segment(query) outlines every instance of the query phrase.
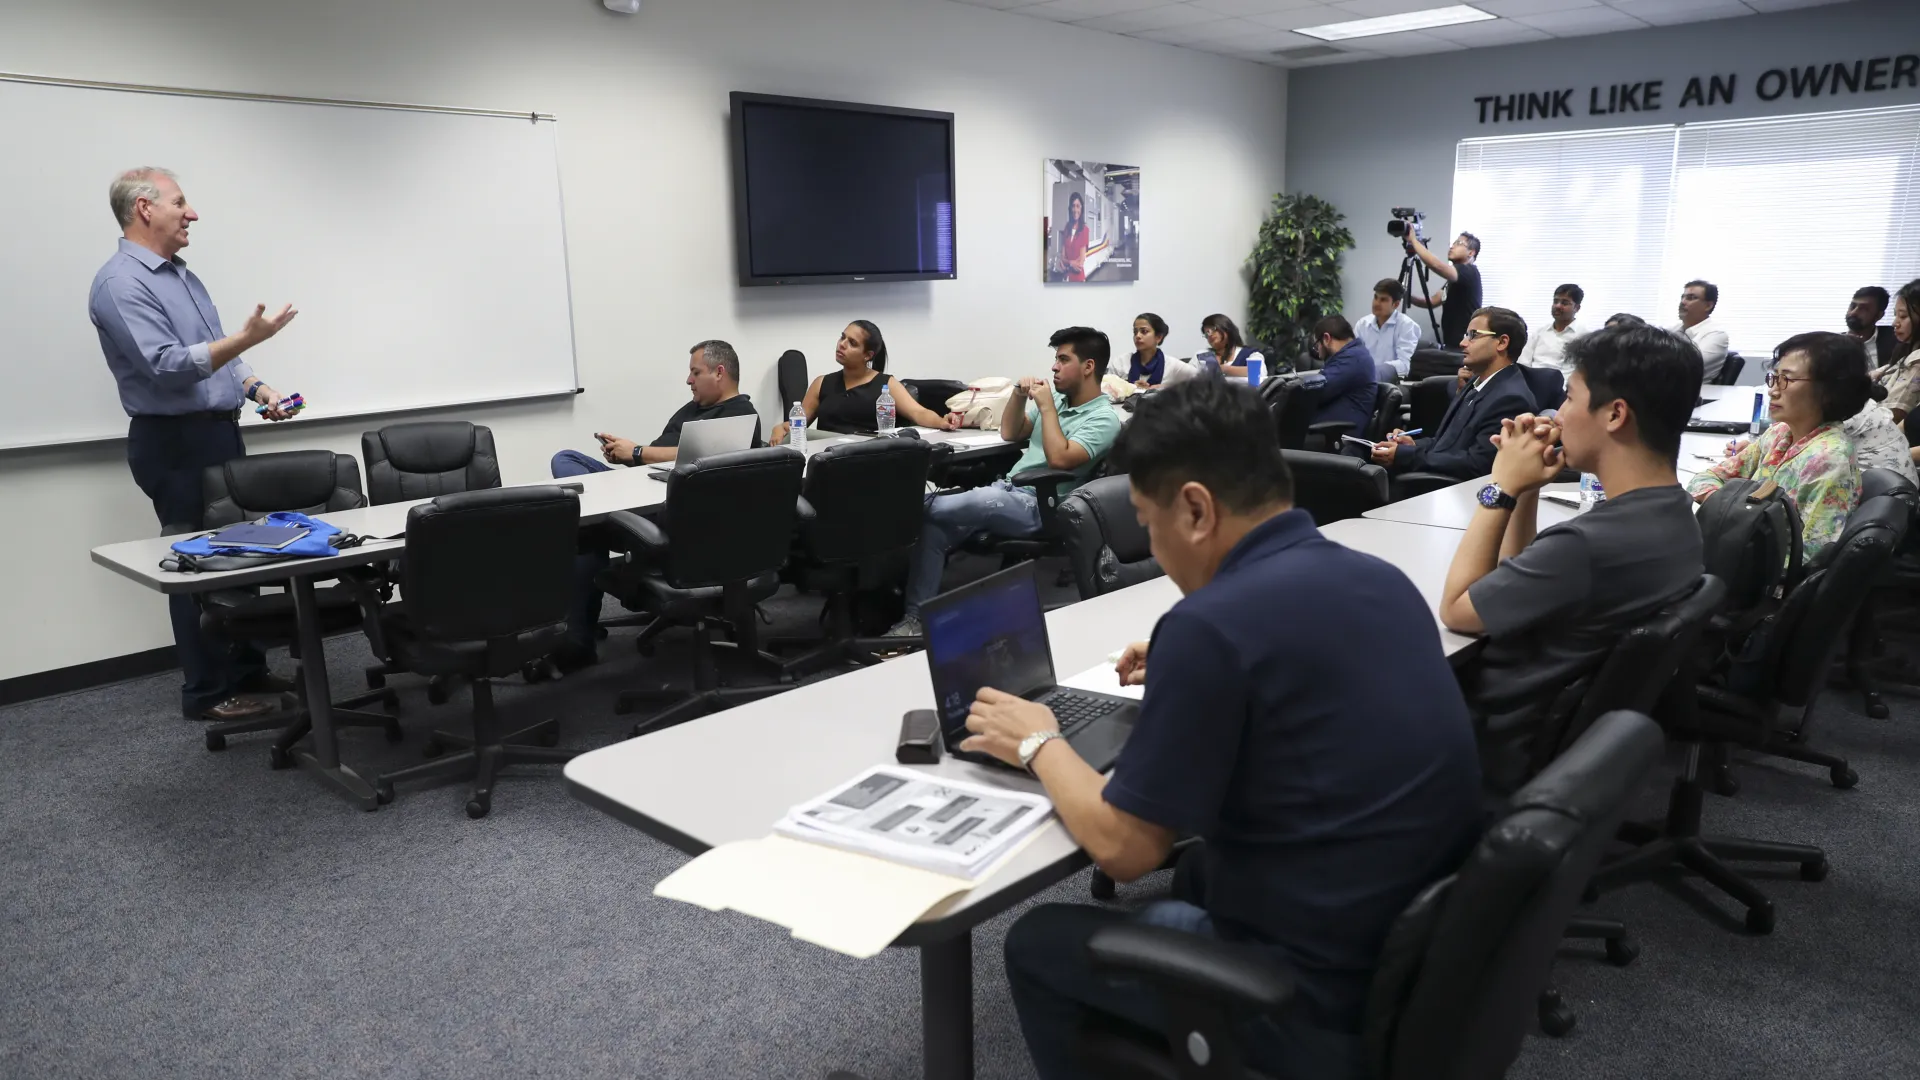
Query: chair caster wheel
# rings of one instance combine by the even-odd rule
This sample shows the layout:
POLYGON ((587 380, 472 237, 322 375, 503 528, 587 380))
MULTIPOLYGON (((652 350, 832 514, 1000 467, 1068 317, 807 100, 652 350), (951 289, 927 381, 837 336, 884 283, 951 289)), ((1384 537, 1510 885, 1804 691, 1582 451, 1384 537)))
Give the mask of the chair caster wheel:
POLYGON ((1748 909, 1745 921, 1747 929, 1752 933, 1758 935, 1770 934, 1775 926, 1775 912, 1772 903, 1768 901, 1748 909))
POLYGON ((227 745, 224 735, 217 732, 208 731, 205 736, 204 740, 207 750, 215 752, 223 751, 227 745))
POLYGON ((1090 893, 1095 900, 1110 901, 1116 897, 1116 884, 1110 876, 1096 869, 1093 873, 1090 884, 1090 893))
POLYGON ((394 789, 391 783, 381 779, 375 785, 376 802, 380 805, 386 805, 391 803, 395 796, 394 789))
POLYGON ((398 743, 403 741, 404 733, 397 721, 390 721, 384 728, 385 740, 390 743, 398 743))
POLYGON ((397 691, 388 691, 381 699, 381 703, 383 707, 390 711, 397 711, 400 706, 400 699, 397 691))
POLYGON ((1629 965, 1637 958, 1640 952, 1640 945, 1630 936, 1616 939, 1606 939, 1605 944, 1606 960, 1612 965, 1622 967, 1629 965))
POLYGON ((550 748, 557 746, 560 740, 558 731, 557 728, 544 731, 537 737, 537 742, 539 746, 550 748))
POLYGON ((433 705, 445 704, 449 698, 449 691, 445 678, 436 676, 429 680, 426 692, 427 701, 433 705))
POLYGON ((268 762, 271 769, 282 770, 292 767, 295 762, 290 751, 276 745, 269 747, 268 762))
POLYGON ((1574 1029, 1577 1019, 1574 1013, 1563 1004, 1557 991, 1548 991, 1543 993, 1538 1003, 1538 1021, 1543 1032, 1550 1037, 1559 1038, 1566 1036, 1574 1029))
POLYGON ((1800 876, 1803 881, 1812 882, 1819 882, 1825 880, 1830 870, 1830 865, 1827 858, 1823 856, 1814 861, 1803 863, 1800 869, 1800 876))
POLYGON ((650 658, 654 657, 656 652, 654 644, 650 641, 643 641, 637 640, 635 645, 636 651, 639 655, 646 658, 650 658))
POLYGON ((1791 744, 1801 744, 1805 742, 1806 738, 1806 732, 1802 729, 1795 729, 1785 733, 1784 737, 1785 741, 1791 744))
POLYGON ((365 681, 369 690, 375 690, 382 689, 385 685, 385 676, 379 672, 369 671, 365 675, 365 681))
POLYGON ((1839 765, 1830 770, 1830 778, 1832 785, 1836 788, 1844 790, 1851 789, 1857 785, 1859 778, 1856 772, 1851 767, 1844 765, 1839 765))
POLYGON ((478 796, 469 800, 465 806, 465 812, 470 819, 479 819, 487 816, 490 810, 490 799, 483 799, 478 796))
POLYGON ((1711 789, 1714 793, 1726 797, 1732 797, 1737 796, 1741 789, 1740 783, 1730 770, 1723 767, 1714 770, 1709 781, 1711 789))
POLYGON ((422 756, 428 758, 434 758, 442 755, 445 751, 444 745, 436 738, 429 738, 422 748, 422 756))
POLYGON ((1867 716, 1874 719, 1887 719, 1890 715, 1889 707, 1876 695, 1866 698, 1865 711, 1867 716))
POLYGON ((550 680, 550 670, 545 660, 532 660, 522 665, 521 674, 524 681, 528 684, 537 684, 550 680))

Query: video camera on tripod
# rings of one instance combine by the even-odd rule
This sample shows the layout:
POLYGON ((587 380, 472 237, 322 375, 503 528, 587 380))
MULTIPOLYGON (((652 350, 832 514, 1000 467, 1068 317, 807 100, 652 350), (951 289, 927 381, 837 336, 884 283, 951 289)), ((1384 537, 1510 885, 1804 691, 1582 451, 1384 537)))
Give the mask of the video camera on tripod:
POLYGON ((1416 254, 1413 241, 1417 239, 1423 245, 1429 241, 1424 231, 1424 215, 1417 208, 1397 207, 1391 210, 1387 230, 1389 235, 1401 240, 1405 254, 1403 258, 1398 280, 1402 290, 1402 309, 1413 307, 1416 283, 1426 309, 1436 343, 1442 339, 1440 324, 1433 305, 1428 267, 1416 254))
POLYGON ((1389 235, 1400 239, 1409 252, 1411 252, 1411 239, 1418 239, 1422 244, 1427 243, 1428 238, 1424 231, 1424 216, 1417 208, 1397 207, 1391 210, 1387 230, 1389 235))

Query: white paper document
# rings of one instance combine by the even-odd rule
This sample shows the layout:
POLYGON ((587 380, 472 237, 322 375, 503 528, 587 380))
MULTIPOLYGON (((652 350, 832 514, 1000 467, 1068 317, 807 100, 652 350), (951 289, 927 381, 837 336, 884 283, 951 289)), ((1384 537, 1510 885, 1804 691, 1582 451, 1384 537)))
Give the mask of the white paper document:
POLYGON ((825 795, 793 808, 774 827, 776 834, 862 853, 971 881, 979 878, 1052 814, 1051 801, 1040 795, 944 778, 898 766, 878 765, 825 795))
POLYGON ((1144 685, 1121 686, 1113 663, 1101 663, 1060 682, 1066 688, 1091 691, 1129 698, 1138 701, 1144 698, 1144 685))
POLYGON ((970 448, 997 445, 1005 442, 996 431, 977 434, 963 435, 955 435, 943 441, 953 445, 970 448))

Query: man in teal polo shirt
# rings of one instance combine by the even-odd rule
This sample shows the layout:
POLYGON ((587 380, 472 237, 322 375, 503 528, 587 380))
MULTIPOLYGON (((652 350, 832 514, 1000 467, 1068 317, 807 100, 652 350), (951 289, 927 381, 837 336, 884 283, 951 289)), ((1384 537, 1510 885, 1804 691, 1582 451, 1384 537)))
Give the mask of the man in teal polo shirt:
MULTIPOLYGON (((1056 331, 1048 342, 1055 351, 1051 388, 1037 378, 1021 379, 1003 416, 999 434, 1009 442, 1024 442, 1027 447, 1009 475, 1041 467, 1071 471, 1075 478, 1058 489, 1062 496, 1090 476, 1123 427, 1119 416, 1100 387, 1100 376, 1110 360, 1110 340, 1099 330, 1077 326, 1056 331)), ((928 499, 921 541, 916 549, 905 592, 906 616, 888 636, 921 636, 920 606, 938 592, 948 553, 971 535, 982 533, 1007 537, 1031 536, 1042 528, 1035 490, 1002 480, 984 487, 928 499)))

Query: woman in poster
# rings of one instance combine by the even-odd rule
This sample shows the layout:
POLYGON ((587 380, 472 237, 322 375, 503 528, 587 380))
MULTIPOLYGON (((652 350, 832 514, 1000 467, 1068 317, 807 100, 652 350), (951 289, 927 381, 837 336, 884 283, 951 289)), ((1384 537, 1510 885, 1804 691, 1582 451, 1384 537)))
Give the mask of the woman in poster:
POLYGON ((1082 283, 1086 281, 1085 261, 1090 235, 1088 227, 1084 219, 1084 200, 1079 192, 1070 193, 1068 204, 1068 220, 1062 230, 1062 256, 1066 271, 1066 281, 1082 283))

